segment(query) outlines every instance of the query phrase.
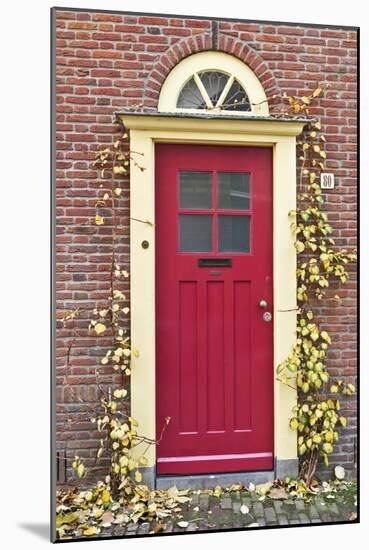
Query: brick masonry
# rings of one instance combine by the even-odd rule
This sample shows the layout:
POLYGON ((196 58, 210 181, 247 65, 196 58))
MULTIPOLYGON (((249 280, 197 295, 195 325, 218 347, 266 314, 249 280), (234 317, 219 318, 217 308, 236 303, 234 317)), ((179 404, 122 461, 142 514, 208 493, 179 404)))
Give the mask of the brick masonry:
MULTIPOLYGON (((55 44, 56 177, 56 292, 57 318, 62 317, 65 311, 77 308, 92 309, 107 298, 109 285, 109 246, 111 224, 97 227, 94 223, 96 197, 100 182, 96 171, 91 166, 95 151, 115 139, 114 113, 134 106, 137 111, 155 111, 161 86, 169 72, 180 60, 193 53, 206 50, 224 51, 239 58, 251 67, 262 83, 268 96, 275 94, 307 94, 322 82, 331 84, 311 113, 319 115, 327 141, 326 147, 328 159, 325 170, 335 172, 336 188, 326 194, 326 206, 339 245, 349 248, 356 246, 357 154, 357 31, 352 29, 223 20, 216 21, 178 16, 139 15, 85 11, 80 12, 58 9, 54 12, 55 44)), ((57 449, 66 450, 68 458, 78 454, 84 456, 97 475, 101 474, 94 462, 98 438, 83 410, 96 399, 95 372, 103 346, 109 346, 109 339, 94 339, 85 333, 87 314, 82 313, 76 320, 65 327, 57 320, 56 357, 57 404, 57 449), (65 360, 72 340, 68 370, 65 360)), ((341 291, 338 285, 330 290, 332 297, 338 290, 343 299, 342 305, 331 307, 328 302, 320 306, 319 318, 335 342, 329 353, 329 369, 332 376, 339 375, 356 384, 356 278, 353 268, 351 278, 341 291)), ((349 423, 330 463, 352 469, 355 461, 356 411, 354 399, 343 403, 343 411, 348 414, 349 423)), ((119 203, 120 221, 119 260, 129 268, 129 197, 125 193, 119 203)), ((129 297, 129 284, 125 289, 129 297)), ((123 185, 128 190, 128 180, 123 185)))

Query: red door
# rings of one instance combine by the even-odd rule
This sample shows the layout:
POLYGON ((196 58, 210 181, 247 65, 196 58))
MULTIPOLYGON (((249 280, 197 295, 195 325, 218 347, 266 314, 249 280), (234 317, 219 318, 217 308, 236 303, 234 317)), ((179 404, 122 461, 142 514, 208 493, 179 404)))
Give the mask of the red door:
POLYGON ((273 324, 270 313, 272 309, 272 149, 265 147, 235 147, 173 144, 156 144, 156 413, 157 435, 161 433, 165 417, 170 416, 171 420, 157 449, 157 474, 187 474, 273 469, 273 324))

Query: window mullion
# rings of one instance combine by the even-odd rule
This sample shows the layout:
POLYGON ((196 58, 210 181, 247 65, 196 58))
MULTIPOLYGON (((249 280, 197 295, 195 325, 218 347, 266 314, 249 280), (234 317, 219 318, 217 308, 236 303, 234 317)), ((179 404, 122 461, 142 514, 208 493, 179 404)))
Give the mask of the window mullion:
POLYGON ((217 102, 216 107, 221 107, 234 81, 234 76, 231 75, 228 80, 217 102))
POLYGON ((203 84, 198 74, 196 72, 194 75, 194 79, 204 100, 206 103, 208 109, 213 109, 214 107, 211 101, 203 84))

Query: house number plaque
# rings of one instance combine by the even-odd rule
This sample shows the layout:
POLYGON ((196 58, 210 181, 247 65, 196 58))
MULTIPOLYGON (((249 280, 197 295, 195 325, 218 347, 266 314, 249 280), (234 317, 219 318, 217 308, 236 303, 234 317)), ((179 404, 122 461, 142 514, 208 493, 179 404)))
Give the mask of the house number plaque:
POLYGON ((334 182, 334 174, 332 173, 321 173, 320 180, 320 187, 323 189, 332 189, 335 187, 334 182))

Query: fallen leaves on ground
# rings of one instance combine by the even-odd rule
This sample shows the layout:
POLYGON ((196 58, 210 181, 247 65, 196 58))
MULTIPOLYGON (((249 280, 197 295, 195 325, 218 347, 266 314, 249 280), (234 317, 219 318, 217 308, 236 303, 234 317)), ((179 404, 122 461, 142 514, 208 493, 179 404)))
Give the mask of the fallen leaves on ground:
POLYGON ((182 510, 181 506, 191 501, 190 490, 179 490, 174 486, 167 490, 151 490, 145 485, 137 485, 130 501, 123 501, 123 497, 117 502, 113 502, 109 488, 105 483, 99 482, 95 487, 89 490, 79 492, 75 489, 67 491, 59 491, 57 495, 57 514, 56 525, 59 538, 70 538, 70 536, 91 536, 99 533, 102 528, 107 528, 116 525, 124 526, 131 522, 136 523, 140 521, 157 521, 154 532, 160 532, 162 524, 161 520, 174 514, 179 514, 182 510))
MULTIPOLYGON (((296 499, 303 499, 308 503, 318 496, 324 506, 324 501, 348 504, 353 508, 356 504, 356 483, 340 480, 336 476, 336 480, 321 483, 316 480, 309 486, 302 480, 278 480, 256 485, 251 483, 247 486, 239 483, 226 487, 217 486, 212 489, 192 490, 180 490, 175 486, 165 490, 152 490, 145 485, 137 484, 129 498, 125 495, 114 502, 109 484, 101 481, 95 486, 85 490, 74 488, 57 492, 56 522, 57 534, 60 539, 97 536, 104 533, 105 529, 117 526, 123 527, 133 523, 148 522, 153 526, 150 533, 155 534, 166 530, 166 520, 174 521, 178 527, 185 529, 190 523, 199 521, 204 518, 191 518, 188 513, 197 513, 201 509, 197 505, 191 508, 192 496, 201 494, 221 499, 223 495, 238 493, 247 494, 254 500, 263 501, 267 499, 282 500, 287 504, 293 504, 296 499), (185 519, 182 515, 186 509, 185 519)), ((253 516, 244 502, 240 507, 240 514, 253 516)), ((350 517, 351 522, 357 518, 354 510, 350 517)), ((246 527, 257 527, 258 523, 251 523, 246 527)), ((207 510, 209 521, 213 511, 207 510)), ((209 523, 209 528, 213 526, 209 523)))
POLYGON ((188 527, 189 523, 188 521, 181 521, 177 522, 177 525, 182 528, 184 528, 188 527))
POLYGON ((273 487, 270 491, 268 496, 273 499, 280 500, 288 499, 289 497, 287 492, 284 487, 273 487))

